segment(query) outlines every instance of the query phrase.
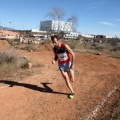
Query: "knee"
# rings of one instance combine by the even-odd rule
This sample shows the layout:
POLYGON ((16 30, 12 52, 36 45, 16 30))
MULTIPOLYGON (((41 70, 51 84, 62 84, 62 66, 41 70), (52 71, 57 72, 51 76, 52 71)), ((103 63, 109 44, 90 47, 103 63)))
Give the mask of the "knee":
POLYGON ((75 81, 74 78, 71 78, 71 82, 74 82, 75 81))
POLYGON ((66 76, 64 76, 65 81, 67 82, 69 78, 66 76))

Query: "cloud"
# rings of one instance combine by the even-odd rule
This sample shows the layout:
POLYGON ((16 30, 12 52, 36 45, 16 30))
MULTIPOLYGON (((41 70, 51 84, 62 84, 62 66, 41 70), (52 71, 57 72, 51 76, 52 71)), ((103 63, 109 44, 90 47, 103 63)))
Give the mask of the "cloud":
POLYGON ((110 26, 115 26, 115 25, 109 22, 99 22, 102 24, 110 26))

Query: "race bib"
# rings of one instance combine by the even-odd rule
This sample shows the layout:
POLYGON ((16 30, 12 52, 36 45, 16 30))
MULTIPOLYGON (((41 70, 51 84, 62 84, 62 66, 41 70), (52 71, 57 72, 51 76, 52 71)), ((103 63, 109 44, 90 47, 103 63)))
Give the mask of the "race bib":
POLYGON ((66 53, 62 53, 58 54, 58 56, 60 61, 64 61, 68 59, 68 57, 66 53))

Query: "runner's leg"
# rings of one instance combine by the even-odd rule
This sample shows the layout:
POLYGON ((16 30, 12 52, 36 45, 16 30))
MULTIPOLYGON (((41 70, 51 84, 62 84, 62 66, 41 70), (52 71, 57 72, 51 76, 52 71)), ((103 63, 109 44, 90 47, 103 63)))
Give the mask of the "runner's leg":
POLYGON ((72 71, 69 71, 67 72, 70 80, 73 82, 74 82, 74 71, 70 70, 72 71))
POLYGON ((74 93, 74 91, 71 84, 69 80, 69 77, 67 72, 61 71, 61 73, 63 77, 65 80, 67 87, 72 91, 70 92, 74 93))

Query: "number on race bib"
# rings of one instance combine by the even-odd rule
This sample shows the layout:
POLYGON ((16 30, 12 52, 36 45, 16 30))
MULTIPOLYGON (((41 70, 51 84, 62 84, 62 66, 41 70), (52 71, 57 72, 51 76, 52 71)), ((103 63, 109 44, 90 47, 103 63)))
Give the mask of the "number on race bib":
POLYGON ((60 61, 64 61, 68 59, 68 57, 66 53, 60 53, 58 56, 60 60, 60 61))

